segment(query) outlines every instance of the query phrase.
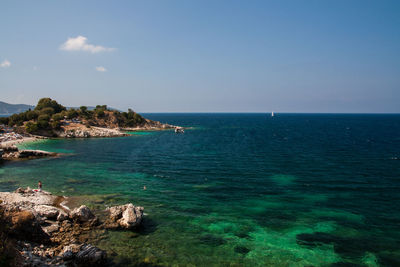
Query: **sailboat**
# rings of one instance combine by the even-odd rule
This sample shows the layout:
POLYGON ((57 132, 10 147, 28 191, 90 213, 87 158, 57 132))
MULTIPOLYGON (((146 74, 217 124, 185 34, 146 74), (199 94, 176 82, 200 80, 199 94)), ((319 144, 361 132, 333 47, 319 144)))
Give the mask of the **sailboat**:
POLYGON ((274 117, 274 112, 272 110, 271 115, 271 117, 274 117))

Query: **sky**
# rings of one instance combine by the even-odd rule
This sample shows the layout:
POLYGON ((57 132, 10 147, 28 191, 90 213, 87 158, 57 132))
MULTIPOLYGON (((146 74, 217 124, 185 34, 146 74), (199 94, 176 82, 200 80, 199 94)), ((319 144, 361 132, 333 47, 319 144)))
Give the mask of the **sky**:
POLYGON ((73 106, 105 104, 123 110, 130 108, 139 112, 269 112, 400 113, 400 1, 336 0, 256 1, 217 0, 75 1, 37 1, 1 0, 0 5, 0 102, 34 104, 42 97, 51 97, 66 106, 73 106))

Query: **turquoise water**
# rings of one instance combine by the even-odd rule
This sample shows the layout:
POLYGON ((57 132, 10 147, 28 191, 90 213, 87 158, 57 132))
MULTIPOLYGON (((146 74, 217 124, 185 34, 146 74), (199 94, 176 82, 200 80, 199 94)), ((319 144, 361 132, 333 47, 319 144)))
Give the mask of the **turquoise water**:
POLYGON ((279 114, 272 118, 264 114, 148 114, 147 117, 171 124, 194 127, 183 134, 176 134, 172 131, 144 132, 127 137, 99 139, 49 140, 26 144, 26 148, 43 149, 67 154, 59 158, 26 161, 3 164, 0 170, 0 190, 13 190, 19 186, 35 186, 38 180, 42 180, 44 188, 58 194, 78 196, 93 209, 103 209, 107 206, 129 202, 144 206, 147 215, 142 228, 137 232, 111 231, 92 241, 97 245, 107 250, 118 266, 270 266, 400 266, 400 115, 355 115, 279 114))

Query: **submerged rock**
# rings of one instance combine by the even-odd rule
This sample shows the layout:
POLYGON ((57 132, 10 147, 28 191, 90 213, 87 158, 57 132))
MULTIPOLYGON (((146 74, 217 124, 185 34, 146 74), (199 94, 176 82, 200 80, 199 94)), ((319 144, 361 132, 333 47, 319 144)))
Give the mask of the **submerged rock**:
POLYGON ((93 266, 98 266, 105 263, 107 256, 106 252, 100 249, 89 244, 86 244, 81 247, 79 252, 75 255, 75 260, 78 265, 93 266))
POLYGON ((131 203, 128 204, 111 207, 106 210, 109 212, 109 217, 103 225, 107 228, 118 228, 131 229, 136 227, 140 225, 142 221, 143 217, 143 212, 144 208, 139 206, 135 206, 131 203))

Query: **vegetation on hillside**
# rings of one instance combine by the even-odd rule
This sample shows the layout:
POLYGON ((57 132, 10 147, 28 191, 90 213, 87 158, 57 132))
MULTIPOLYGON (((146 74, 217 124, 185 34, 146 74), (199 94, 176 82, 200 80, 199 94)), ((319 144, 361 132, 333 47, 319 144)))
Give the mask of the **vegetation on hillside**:
POLYGON ((30 109, 24 112, 18 114, 14 114, 9 117, 0 118, 0 124, 5 124, 11 127, 16 126, 24 127, 27 133, 36 133, 46 131, 59 130, 63 123, 70 121, 84 123, 87 127, 94 126, 107 127, 111 125, 115 127, 135 127, 145 123, 145 119, 140 115, 130 109, 126 113, 108 109, 106 105, 97 105, 95 109, 89 110, 86 106, 82 106, 78 109, 68 109, 50 98, 41 98, 33 110, 30 109))

